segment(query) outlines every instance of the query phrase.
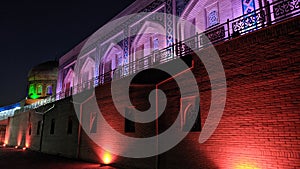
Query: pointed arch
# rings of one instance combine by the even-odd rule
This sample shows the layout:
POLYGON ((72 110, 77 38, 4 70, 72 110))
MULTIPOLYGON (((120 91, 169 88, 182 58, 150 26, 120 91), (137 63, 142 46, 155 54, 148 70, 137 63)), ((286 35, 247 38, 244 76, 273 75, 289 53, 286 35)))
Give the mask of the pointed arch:
POLYGON ((145 21, 145 22, 136 35, 136 36, 131 45, 131 61, 134 61, 139 59, 150 54, 154 50, 156 50, 161 49, 166 47, 166 32, 165 27, 160 24, 156 22, 150 21, 145 21))
POLYGON ((124 56, 123 49, 119 45, 115 43, 111 43, 105 52, 101 60, 100 69, 100 74, 103 74, 111 71, 115 69, 119 66, 123 65, 123 54, 124 56))
POLYGON ((114 70, 118 67, 123 65, 124 61, 124 54, 123 50, 121 46, 115 43, 111 42, 104 53, 103 57, 101 59, 99 67, 100 73, 101 74, 105 76, 102 76, 101 83, 107 82, 111 81, 114 75, 114 70))
MULTIPOLYGON (((191 0, 186 7, 182 13, 181 17, 185 22, 178 22, 177 29, 178 27, 178 34, 181 40, 187 39, 187 38, 191 37, 193 32, 191 26, 195 23, 196 32, 202 32, 220 23, 225 23, 228 19, 232 19, 235 17, 242 15, 242 11, 241 0, 205 0, 201 1, 197 0, 191 0)), ((257 1, 259 0, 254 0, 257 1)))
POLYGON ((74 73, 73 69, 70 68, 63 81, 63 90, 65 94, 65 95, 69 96, 72 92, 72 90, 74 82, 74 73))
POLYGON ((88 57, 87 58, 84 63, 81 69, 80 74, 80 84, 83 84, 84 89, 85 88, 89 86, 91 86, 87 83, 94 78, 95 62, 92 58, 88 57))

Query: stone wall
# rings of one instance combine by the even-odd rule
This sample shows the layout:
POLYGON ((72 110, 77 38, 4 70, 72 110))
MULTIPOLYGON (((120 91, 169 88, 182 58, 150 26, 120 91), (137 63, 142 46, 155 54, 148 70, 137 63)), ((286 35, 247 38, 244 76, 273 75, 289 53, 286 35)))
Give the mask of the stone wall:
POLYGON ((43 108, 45 113, 43 128, 42 143, 41 151, 46 153, 60 155, 68 157, 77 158, 78 140, 78 128, 79 124, 74 108, 73 104, 70 97, 64 99, 54 103, 47 106, 47 108, 43 108), (72 125, 69 125, 69 121, 71 121, 72 125))

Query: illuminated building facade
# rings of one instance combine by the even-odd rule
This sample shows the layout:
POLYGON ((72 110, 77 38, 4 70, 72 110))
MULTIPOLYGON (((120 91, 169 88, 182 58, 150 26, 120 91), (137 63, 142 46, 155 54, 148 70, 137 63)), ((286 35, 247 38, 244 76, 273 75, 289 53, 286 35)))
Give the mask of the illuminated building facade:
MULTIPOLYGON (((47 153, 55 154, 123 167, 134 168, 194 168, 220 168, 225 169, 260 168, 298 168, 300 164, 300 136, 299 132, 300 124, 299 104, 300 96, 299 85, 300 59, 299 40, 300 33, 299 0, 276 1, 254 0, 208 0, 204 1, 192 0, 156 0, 150 1, 142 0, 134 3, 118 15, 114 19, 138 12, 149 12, 147 16, 134 18, 125 24, 115 25, 118 29, 104 29, 104 35, 92 43, 87 39, 60 58, 57 82, 56 97, 42 100, 34 107, 23 107, 10 119, 9 130, 6 142, 11 145, 24 146, 47 153), (168 151, 156 156, 145 158, 128 158, 111 153, 95 143, 102 140, 109 148, 124 152, 131 151, 132 145, 109 132, 101 121, 101 116, 105 117, 112 128, 120 134, 136 138, 141 138, 154 136, 168 130, 174 122, 179 133, 188 133, 188 118, 195 116, 196 120, 187 136, 178 144, 168 151), (200 52, 201 57, 211 56, 210 46, 203 34, 213 43, 219 55, 225 71, 227 88, 226 105, 221 119, 211 137, 205 143, 199 143, 199 136, 205 132, 205 124, 214 118, 209 114, 212 98, 212 88, 217 87, 217 93, 224 88, 218 84, 212 87, 205 64, 194 54, 200 52), (166 108, 162 115, 152 122, 143 124, 131 121, 121 116, 114 106, 111 91, 111 81, 117 82, 118 102, 127 117, 132 117, 134 108, 144 111, 149 108, 148 94, 155 88, 164 91, 167 99, 166 108), (170 64, 176 64, 178 60, 183 60, 195 77, 199 90, 180 92, 177 81, 169 75, 149 68, 163 67, 170 64), (130 97, 133 107, 126 104, 127 99, 122 93, 125 85, 125 78, 136 76, 130 85, 130 97), (172 14, 180 17, 189 22, 175 22, 173 17, 166 14, 172 14), (85 98, 77 103, 71 95, 85 98), (89 93, 94 96, 97 104, 87 97, 89 93), (164 17, 156 17, 154 12, 162 12, 164 17), (98 108, 102 111, 97 113, 94 108, 98 108), (177 117, 181 119, 176 123, 177 117)), ((190 83, 191 79, 185 78, 186 70, 179 70, 176 75, 180 82, 190 83)), ((160 97, 156 97, 156 107, 163 101, 160 97)), ((159 144, 151 144, 154 150, 160 150, 159 144)), ((171 140, 158 140, 161 144, 166 144, 171 140)), ((218 75, 215 81, 220 80, 218 75)))

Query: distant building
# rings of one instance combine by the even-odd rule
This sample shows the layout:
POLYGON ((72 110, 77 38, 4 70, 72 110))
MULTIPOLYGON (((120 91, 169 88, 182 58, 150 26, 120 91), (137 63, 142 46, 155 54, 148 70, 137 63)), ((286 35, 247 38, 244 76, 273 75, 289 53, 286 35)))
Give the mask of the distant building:
POLYGON ((26 100, 26 104, 29 105, 46 98, 46 97, 53 96, 56 94, 56 87, 58 72, 58 62, 56 61, 47 61, 49 62, 42 63, 36 66, 31 69, 28 75, 28 95, 26 100))

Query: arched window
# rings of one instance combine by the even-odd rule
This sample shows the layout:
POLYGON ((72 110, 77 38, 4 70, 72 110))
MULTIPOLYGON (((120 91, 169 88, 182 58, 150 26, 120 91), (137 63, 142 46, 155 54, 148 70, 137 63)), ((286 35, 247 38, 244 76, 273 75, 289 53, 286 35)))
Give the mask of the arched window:
POLYGON ((52 95, 52 86, 50 85, 48 86, 47 87, 47 95, 52 95))
POLYGON ((159 48, 159 39, 156 37, 154 37, 153 44, 153 48, 154 50, 158 50, 159 48))
POLYGON ((43 91, 43 87, 40 83, 37 87, 37 94, 40 95, 41 95, 43 91))
POLYGON ((29 94, 28 92, 29 96, 30 96, 36 93, 36 91, 34 85, 35 84, 30 84, 29 90, 29 94))

